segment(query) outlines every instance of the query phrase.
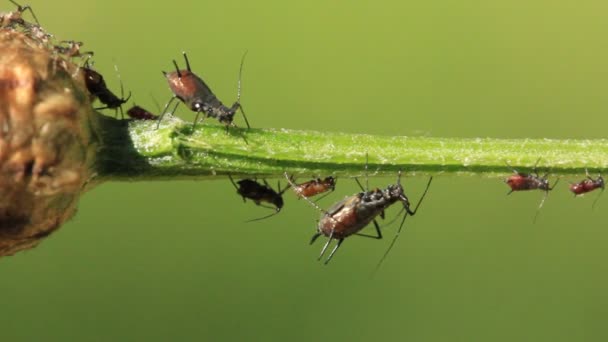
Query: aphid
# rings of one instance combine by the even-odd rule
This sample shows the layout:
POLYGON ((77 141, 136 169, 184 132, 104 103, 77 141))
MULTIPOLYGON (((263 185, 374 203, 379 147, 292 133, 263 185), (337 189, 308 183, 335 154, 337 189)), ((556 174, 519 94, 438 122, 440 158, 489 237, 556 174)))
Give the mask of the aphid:
POLYGON ((128 110, 127 111, 127 115, 132 118, 138 120, 156 120, 160 117, 159 116, 152 113, 137 105, 135 105, 128 110))
POLYGON ((577 183, 570 184, 569 188, 571 192, 573 192, 575 196, 580 196, 592 191, 600 188, 602 190, 593 203, 592 208, 594 207, 597 201, 603 192, 605 188, 605 183, 603 177, 600 175, 598 175, 598 178, 594 179, 589 175, 588 170, 585 170, 587 178, 577 183))
POLYGON ((125 117, 121 106, 131 98, 131 91, 126 99, 124 96, 124 88, 121 80, 121 87, 121 98, 119 98, 108 89, 102 75, 88 67, 88 63, 85 63, 85 67, 81 68, 84 72, 85 82, 87 88, 91 95, 98 98, 105 106, 96 108, 96 110, 111 109, 115 109, 116 113, 121 112, 121 117, 125 117))
POLYGON ((552 186, 550 186, 547 173, 541 177, 538 173, 536 167, 541 158, 539 158, 535 164, 532 174, 519 172, 507 164, 512 169, 515 174, 508 177, 505 181, 506 184, 510 186, 511 190, 507 195, 511 194, 515 191, 540 190, 544 191, 545 194, 536 212, 533 222, 536 222, 539 212, 543 205, 548 195, 549 191, 553 190, 559 181, 559 177, 552 186))
POLYGON ((65 44, 65 46, 59 45, 54 45, 54 49, 57 53, 62 54, 68 57, 83 57, 85 56, 92 57, 95 53, 92 51, 81 52, 80 49, 84 43, 71 40, 67 40, 65 41, 61 41, 60 44, 65 44))
MULTIPOLYGON (((403 218, 399 229, 389 247, 377 265, 378 268, 392 248, 403 227, 407 215, 415 215, 429 188, 433 178, 431 176, 424 191, 414 210, 411 210, 411 205, 400 182, 402 172, 398 173, 397 184, 390 185, 385 189, 374 189, 370 191, 364 189, 359 193, 349 196, 333 205, 329 210, 323 210, 306 197, 302 197, 323 213, 317 227, 317 231, 313 236, 310 243, 314 243, 322 234, 329 238, 322 249, 318 260, 322 258, 333 239, 338 241, 324 263, 328 263, 346 238, 352 235, 356 235, 378 239, 383 238, 380 228, 375 219, 378 215, 384 219, 384 210, 397 202, 401 202, 406 213, 403 218), (358 233, 371 222, 375 224, 376 236, 358 233)), ((288 179, 291 186, 295 185, 288 179)))
MULTIPOLYGON (((298 197, 301 198, 305 197, 308 198, 315 196, 322 193, 327 193, 319 198, 319 199, 323 198, 335 190, 336 178, 329 176, 323 179, 317 178, 304 183, 296 184, 292 184, 292 188, 295 192, 298 197)), ((286 172, 285 177, 290 180, 286 172)))
POLYGON ((175 59, 173 61, 176 71, 172 72, 162 72, 166 78, 174 95, 166 105, 159 121, 159 126, 163 115, 169 106, 171 102, 177 98, 187 106, 191 111, 196 112, 196 116, 192 126, 196 126, 200 113, 204 113, 204 117, 211 117, 228 126, 236 126, 233 122, 236 111, 240 109, 248 129, 250 126, 242 107, 240 103, 241 89, 241 78, 244 59, 246 54, 242 57, 239 74, 237 96, 237 100, 231 107, 227 107, 220 102, 203 80, 198 76, 192 72, 186 53, 182 52, 186 63, 186 70, 180 70, 175 59))
POLYGON ((0 13, 0 28, 7 28, 11 27, 15 25, 20 25, 26 28, 30 26, 30 24, 26 22, 23 18, 22 14, 27 10, 29 10, 35 22, 39 25, 39 22, 32 9, 29 5, 22 6, 12 0, 8 0, 16 6, 17 6, 17 10, 12 12, 0 13))
POLYGON ((248 222, 261 220, 278 214, 281 210, 284 204, 282 195, 289 187, 281 190, 279 182, 278 185, 278 192, 271 188, 267 181, 263 180, 264 184, 261 184, 254 180, 250 179, 243 179, 235 182, 229 174, 228 176, 230 180, 236 189, 238 194, 242 197, 244 202, 248 199, 252 200, 256 205, 276 210, 275 212, 269 215, 247 221, 248 222), (263 203, 268 203, 275 207, 273 207, 262 204, 263 203))
POLYGON ((40 25, 36 24, 31 24, 27 29, 27 34, 34 39, 38 40, 44 44, 48 44, 51 39, 54 38, 52 34, 46 32, 40 25))

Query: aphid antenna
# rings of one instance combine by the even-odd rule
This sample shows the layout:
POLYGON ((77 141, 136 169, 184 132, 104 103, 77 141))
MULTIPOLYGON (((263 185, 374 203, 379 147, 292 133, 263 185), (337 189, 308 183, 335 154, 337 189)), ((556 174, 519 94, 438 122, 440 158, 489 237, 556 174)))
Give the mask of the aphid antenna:
MULTIPOLYGON (((410 211, 408 206, 404 203, 404 209, 407 211, 404 215, 398 230, 395 235, 389 246, 377 264, 372 274, 372 278, 376 274, 385 259, 395 244, 401 232, 408 214, 411 216, 415 215, 420 205, 426 196, 427 193, 433 179, 433 177, 431 176, 422 195, 415 208, 414 211, 410 211)), ((399 178, 401 174, 401 170, 399 176, 399 178)))
MULTIPOLYGON (((560 180, 560 178, 557 178, 553 185, 553 186, 548 187, 548 188, 547 192, 553 190, 559 182, 560 180)), ((547 176, 543 177, 543 178, 547 178, 545 177, 547 176)), ((548 174, 547 175, 548 177, 548 174)))
POLYGON ((280 209, 277 210, 274 208, 262 205, 258 205, 266 208, 275 209, 275 212, 271 214, 258 218, 245 221, 246 223, 251 222, 262 220, 273 216, 279 213, 280 211, 280 209))
POLYGON ((243 115, 246 124, 248 129, 250 129, 251 128, 245 113, 242 106, 240 102, 241 97, 242 77, 243 66, 244 64, 245 58, 248 52, 248 50, 246 50, 242 56, 240 65, 238 78, 237 87, 237 97, 236 104, 240 110, 243 115))
POLYGON ((13 0, 8 0, 12 3, 16 6, 17 6, 17 11, 21 13, 23 13, 27 10, 29 10, 32 16, 36 23, 36 24, 40 26, 40 24, 36 16, 31 7, 32 6, 26 5, 22 6, 13 0))
MULTIPOLYGON (((117 74, 117 76, 119 80, 121 91, 121 97, 120 102, 125 103, 130 99, 132 94, 130 90, 128 95, 127 98, 124 98, 124 86, 122 80, 121 75, 119 71, 118 66, 114 60, 114 67, 117 74)), ((124 118, 124 114, 122 109, 122 105, 121 104, 118 108, 121 114, 121 118, 125 119, 124 118)))
POLYGON ((366 161, 364 170, 365 170, 366 186, 365 191, 369 191, 369 185, 368 168, 368 152, 366 152, 365 159, 366 161))

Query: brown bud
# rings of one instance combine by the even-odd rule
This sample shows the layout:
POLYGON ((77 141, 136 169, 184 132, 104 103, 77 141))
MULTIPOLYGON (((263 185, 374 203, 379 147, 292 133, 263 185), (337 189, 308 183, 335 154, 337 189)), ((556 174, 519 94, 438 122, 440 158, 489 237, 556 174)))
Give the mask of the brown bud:
POLYGON ((36 246, 40 239, 47 236, 75 213, 77 201, 87 181, 92 177, 97 141, 92 125, 95 117, 81 73, 76 65, 55 53, 44 42, 12 29, 5 28, 0 30, 0 257, 36 246))

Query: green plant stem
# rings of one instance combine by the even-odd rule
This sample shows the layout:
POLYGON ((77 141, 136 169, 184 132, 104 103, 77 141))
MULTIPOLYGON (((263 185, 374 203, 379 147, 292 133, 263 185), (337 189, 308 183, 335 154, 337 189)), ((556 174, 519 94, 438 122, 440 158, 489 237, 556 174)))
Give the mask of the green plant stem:
POLYGON ((191 123, 175 118, 166 118, 157 130, 155 121, 132 121, 128 123, 104 117, 102 146, 98 162, 98 176, 100 180, 138 180, 191 178, 206 178, 213 175, 231 174, 246 177, 281 177, 284 172, 297 175, 324 175, 357 176, 363 174, 368 154, 370 174, 394 175, 399 169, 408 174, 421 174, 456 173, 462 174, 503 175, 513 172, 507 164, 520 171, 530 171, 538 160, 539 173, 548 172, 555 175, 584 174, 586 167, 591 173, 600 171, 608 166, 608 140, 540 139, 524 139, 396 137, 280 129, 244 129, 231 127, 227 132, 224 126, 207 123, 197 125, 194 131, 191 123))

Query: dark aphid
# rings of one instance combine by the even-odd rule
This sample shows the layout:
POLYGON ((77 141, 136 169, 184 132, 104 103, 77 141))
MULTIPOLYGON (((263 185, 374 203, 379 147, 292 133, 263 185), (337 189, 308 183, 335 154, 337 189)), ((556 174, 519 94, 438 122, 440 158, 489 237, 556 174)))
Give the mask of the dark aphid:
POLYGON ((16 6, 17 6, 17 10, 12 12, 0 13, 0 28, 7 28, 12 27, 15 25, 19 25, 23 27, 27 28, 31 25, 23 19, 23 13, 27 10, 29 10, 31 14, 37 25, 39 25, 39 22, 32 9, 29 5, 22 6, 12 0, 8 0, 16 6))
POLYGON ((152 113, 137 105, 135 105, 128 110, 127 111, 127 115, 132 118, 136 120, 156 120, 160 117, 157 115, 152 113))
POLYGON ((536 212, 533 222, 536 222, 539 212, 543 205, 548 195, 549 191, 553 190, 559 181, 559 178, 551 187, 547 177, 549 173, 545 173, 542 177, 538 174, 536 166, 540 160, 540 157, 535 164, 532 174, 519 172, 507 164, 513 171, 515 174, 508 177, 505 181, 506 184, 510 186, 511 190, 507 195, 511 194, 515 191, 540 190, 546 192, 536 212))
POLYGON ((401 172, 399 172, 397 184, 390 185, 385 189, 376 189, 369 191, 365 189, 361 192, 348 197, 336 203, 329 210, 323 210, 307 198, 302 197, 315 207, 324 213, 318 223, 317 231, 313 236, 310 243, 314 243, 322 234, 329 238, 322 249, 318 259, 321 259, 333 239, 338 241, 324 263, 327 264, 345 239, 352 235, 356 235, 378 239, 383 237, 379 226, 375 220, 377 216, 384 218, 384 210, 397 202, 401 202, 406 213, 403 218, 398 231, 389 247, 377 265, 379 267, 393 246, 402 229, 407 215, 415 215, 431 184, 432 178, 431 176, 424 192, 414 210, 411 210, 411 205, 400 182, 401 172), (358 233, 371 222, 375 224, 376 236, 358 233))
POLYGON ((98 98, 100 102, 106 106, 95 108, 96 110, 111 109, 115 109, 116 113, 120 111, 121 117, 125 117, 121 106, 131 98, 131 91, 126 99, 124 96, 124 88, 121 80, 121 98, 119 98, 108 89, 102 75, 88 67, 88 63, 85 63, 85 67, 82 68, 84 73, 86 86, 91 95, 98 98))
POLYGON ((243 179, 235 182, 229 174, 228 176, 230 180, 236 189, 238 194, 242 197, 244 202, 248 199, 252 200, 256 205, 276 210, 275 212, 269 215, 259 218, 246 221, 250 222, 264 219, 272 216, 278 214, 281 210, 284 204, 282 195, 289 187, 282 190, 280 188, 280 183, 278 183, 278 192, 271 188, 269 184, 263 179, 264 184, 261 184, 254 180, 250 179, 243 179), (273 205, 271 206, 263 205, 264 202, 273 205))
POLYGON ((81 52, 80 49, 84 44, 83 42, 79 42, 71 40, 66 40, 59 43, 65 45, 55 45, 54 50, 58 53, 66 56, 67 57, 85 57, 83 56, 92 57, 95 53, 92 51, 81 52))
MULTIPOLYGON (((296 184, 292 184, 292 188, 295 192, 298 197, 301 198, 305 197, 308 198, 315 196, 322 193, 327 193, 318 199, 320 199, 324 197, 335 190, 336 178, 329 176, 323 179, 317 178, 304 183, 296 184)), ((289 180, 287 173, 285 173, 285 177, 289 180)))
POLYGON ((589 175, 588 170, 586 170, 586 174, 587 178, 577 183, 570 184, 569 188, 572 193, 576 196, 580 196, 597 189, 601 189, 602 190, 592 205, 592 209, 594 207, 597 201, 603 192, 605 188, 605 182, 602 176, 598 174, 598 178, 594 179, 589 175))
POLYGON ((174 95, 166 105, 159 121, 159 126, 163 115, 169 106, 171 102, 177 98, 187 106, 192 111, 197 113, 193 125, 197 123, 200 113, 204 113, 204 117, 211 117, 228 126, 236 126, 233 122, 236 111, 240 109, 248 129, 250 126, 242 107, 240 103, 241 89, 241 79, 243 63, 246 54, 243 55, 240 67, 238 83, 237 100, 231 107, 227 107, 220 102, 203 80, 198 76, 192 72, 186 53, 182 52, 186 63, 186 70, 180 70, 175 60, 172 60, 176 70, 172 72, 163 72, 174 95))

